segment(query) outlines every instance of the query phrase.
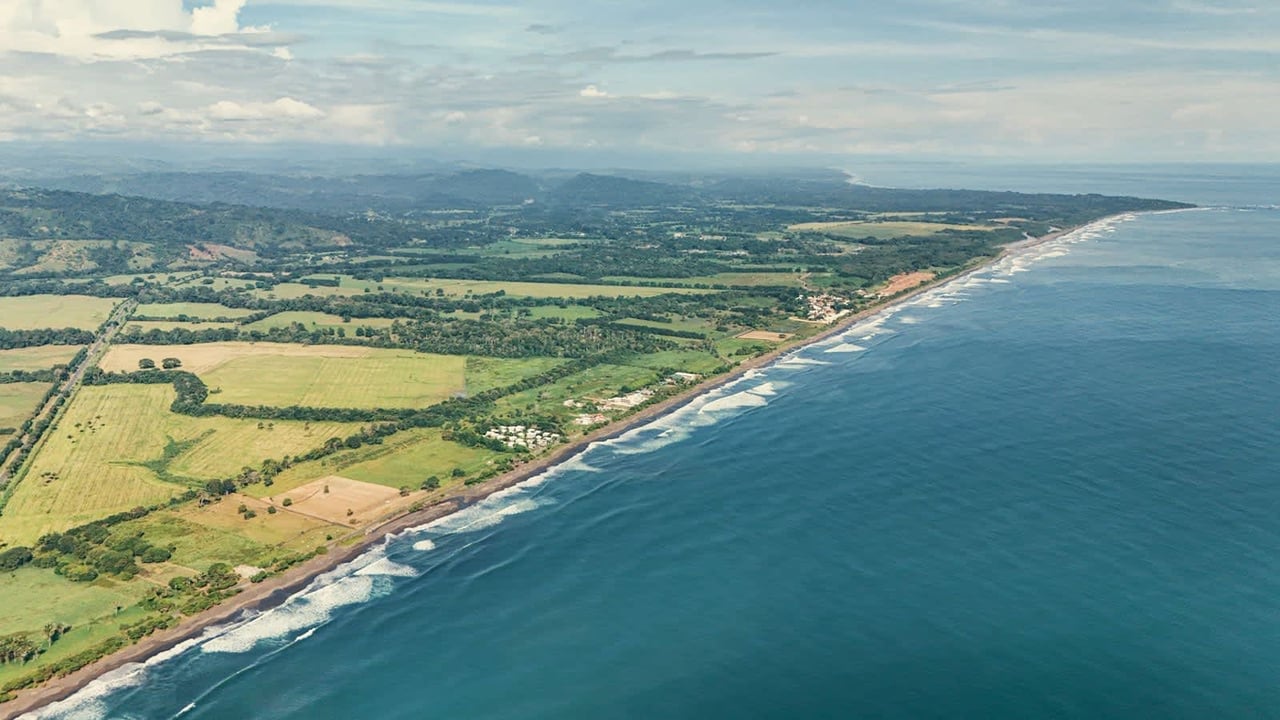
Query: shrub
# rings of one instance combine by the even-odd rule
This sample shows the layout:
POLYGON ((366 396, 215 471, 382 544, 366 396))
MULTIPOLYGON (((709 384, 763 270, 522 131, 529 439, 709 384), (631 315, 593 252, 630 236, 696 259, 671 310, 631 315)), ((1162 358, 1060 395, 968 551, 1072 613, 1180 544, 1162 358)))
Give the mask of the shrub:
POLYGON ((156 546, 151 546, 142 553, 141 557, 142 563, 151 563, 164 562, 168 560, 172 557, 172 552, 165 548, 156 546))
POLYGON ((0 571, 12 571, 32 561, 34 556, 31 550, 26 547, 18 546, 6 550, 0 553, 0 571))

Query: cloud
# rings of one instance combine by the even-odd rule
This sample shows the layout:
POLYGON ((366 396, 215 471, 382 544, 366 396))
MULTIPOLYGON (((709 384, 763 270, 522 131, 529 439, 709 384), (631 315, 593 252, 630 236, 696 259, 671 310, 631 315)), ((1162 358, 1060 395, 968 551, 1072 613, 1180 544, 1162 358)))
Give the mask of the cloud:
POLYGON ((212 4, 186 10, 182 0, 7 0, 8 5, 17 2, 20 6, 6 12, 0 4, 0 52, 20 52, 67 56, 86 61, 157 58, 204 50, 262 48, 270 52, 297 39, 273 34, 269 28, 242 26, 239 15, 247 0, 217 0, 212 4))
POLYGON ((309 104, 290 97, 283 97, 269 103, 255 102, 242 103, 228 100, 220 101, 209 106, 208 114, 211 119, 226 121, 274 120, 310 120, 324 117, 325 113, 319 109, 309 104))
POLYGON ((579 91, 579 96, 585 98, 605 98, 609 97, 609 93, 600 89, 595 85, 588 85, 579 91))
POLYGON ((246 0, 215 0, 214 5, 194 8, 191 12, 191 33, 198 35, 212 36, 240 32, 238 15, 246 4, 246 0))
POLYGON ((531 53, 516 57, 517 62, 552 65, 567 64, 585 64, 596 65, 667 62, 722 61, 752 60, 769 57, 778 54, 770 51, 732 52, 702 52, 686 49, 670 49, 641 54, 625 54, 615 47, 600 46, 560 53, 531 53))

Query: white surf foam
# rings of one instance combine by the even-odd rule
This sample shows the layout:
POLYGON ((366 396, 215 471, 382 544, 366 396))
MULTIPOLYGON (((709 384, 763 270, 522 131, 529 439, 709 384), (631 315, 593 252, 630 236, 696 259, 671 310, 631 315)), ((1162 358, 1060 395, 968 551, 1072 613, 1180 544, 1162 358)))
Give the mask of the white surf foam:
POLYGON ((846 342, 844 342, 829 348, 824 351, 826 353, 853 353, 862 352, 867 349, 863 346, 846 342))
POLYGON ((816 366, 829 365, 832 363, 824 361, 803 357, 796 356, 779 362, 775 367, 782 368, 797 368, 811 366, 816 366))
POLYGON ((520 484, 495 493, 480 501, 455 513, 411 529, 410 533, 428 532, 436 536, 477 531, 493 527, 510 517, 528 512, 552 503, 550 499, 532 496, 529 492, 546 482, 548 473, 543 473, 520 484))
POLYGON ((370 601, 375 595, 376 578, 357 574, 344 577, 294 596, 281 605, 253 617, 202 644, 199 649, 206 653, 243 653, 251 650, 263 641, 280 638, 299 631, 311 629, 328 621, 339 607, 370 601))
POLYGON ((381 558, 354 573, 359 576, 416 577, 419 573, 415 568, 395 562, 387 558, 381 558))
POLYGON ((214 633, 219 632, 220 628, 211 628, 199 637, 182 642, 168 650, 158 653, 144 662, 126 664, 97 678, 68 698, 48 705, 20 717, 24 720, 101 720, 107 717, 110 710, 105 701, 106 697, 121 690, 141 685, 145 680, 148 671, 195 646, 214 633))
POLYGON ((412 547, 415 551, 424 552, 430 551, 436 549, 435 541, 428 539, 415 542, 412 547))

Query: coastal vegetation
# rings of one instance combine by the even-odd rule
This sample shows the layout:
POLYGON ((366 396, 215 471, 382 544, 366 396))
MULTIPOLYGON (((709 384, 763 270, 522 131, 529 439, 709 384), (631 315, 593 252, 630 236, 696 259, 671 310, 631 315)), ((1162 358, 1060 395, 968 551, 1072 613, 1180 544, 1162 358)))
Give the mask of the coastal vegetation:
POLYGON ((859 188, 831 178, 710 178, 688 185, 585 174, 566 179, 472 170, 406 187, 373 175, 335 185, 315 178, 298 194, 298 179, 245 176, 230 184, 200 176, 138 177, 135 198, 46 188, 0 192, 0 482, 0 695, 59 676, 190 617, 320 554, 357 542, 380 524, 532 465, 595 431, 715 379, 762 355, 805 341, 851 315, 996 256, 1010 243, 1115 213, 1176 207, 1172 203, 1121 198, 859 188))

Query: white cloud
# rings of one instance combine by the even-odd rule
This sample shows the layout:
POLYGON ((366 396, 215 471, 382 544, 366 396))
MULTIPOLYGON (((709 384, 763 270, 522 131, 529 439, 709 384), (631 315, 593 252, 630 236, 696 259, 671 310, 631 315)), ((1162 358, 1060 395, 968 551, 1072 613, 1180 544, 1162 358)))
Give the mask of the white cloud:
POLYGON ((190 30, 193 34, 210 36, 235 33, 240 30, 238 16, 240 11, 244 6, 247 0, 215 0, 214 4, 209 6, 194 8, 191 13, 191 19, 190 30))
POLYGON ((588 85, 579 91, 579 96, 585 98, 605 98, 609 97, 609 93, 598 88, 598 85, 591 84, 593 85, 588 85))
POLYGON ((312 105, 289 97, 283 97, 269 103, 253 102, 244 103, 227 100, 216 102, 208 107, 208 116, 213 119, 227 121, 272 120, 311 120, 324 117, 325 113, 312 105))
POLYGON ((87 61, 100 60, 157 58, 195 51, 273 49, 281 46, 280 39, 270 36, 269 28, 242 26, 238 17, 247 0, 217 0, 212 4, 185 10, 182 0, 0 0, 0 51, 38 53, 65 56, 87 61), (261 35, 260 41, 250 42, 250 35, 261 35))

